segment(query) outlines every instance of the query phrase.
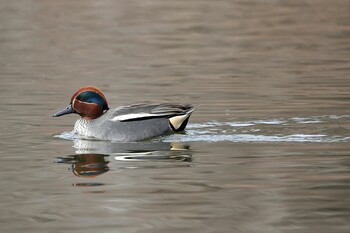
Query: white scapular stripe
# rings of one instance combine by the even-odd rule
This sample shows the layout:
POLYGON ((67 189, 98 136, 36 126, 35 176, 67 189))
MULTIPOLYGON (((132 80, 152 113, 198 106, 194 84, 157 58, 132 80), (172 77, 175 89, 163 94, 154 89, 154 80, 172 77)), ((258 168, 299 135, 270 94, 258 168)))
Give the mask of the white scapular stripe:
POLYGON ((135 119, 148 117, 157 116, 158 116, 157 114, 145 113, 137 113, 135 114, 128 114, 116 116, 113 118, 109 120, 112 121, 122 121, 135 119))

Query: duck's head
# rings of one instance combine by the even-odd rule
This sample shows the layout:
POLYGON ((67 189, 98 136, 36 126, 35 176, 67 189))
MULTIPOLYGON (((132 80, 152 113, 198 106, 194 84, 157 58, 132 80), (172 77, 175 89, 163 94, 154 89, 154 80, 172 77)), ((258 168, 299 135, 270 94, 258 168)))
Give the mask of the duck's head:
POLYGON ((69 104, 68 107, 54 114, 53 117, 56 117, 68 114, 73 113, 79 114, 82 118, 87 119, 95 119, 99 117, 105 113, 109 109, 106 98, 102 92, 102 91, 95 87, 89 86, 83 87, 78 89, 73 95, 69 104))

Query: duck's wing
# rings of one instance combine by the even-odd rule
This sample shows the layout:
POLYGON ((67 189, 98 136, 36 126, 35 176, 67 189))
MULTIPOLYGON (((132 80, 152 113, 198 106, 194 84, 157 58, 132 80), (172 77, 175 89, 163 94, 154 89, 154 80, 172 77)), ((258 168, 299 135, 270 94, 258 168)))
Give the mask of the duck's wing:
POLYGON ((132 104, 134 105, 123 106, 116 109, 112 111, 111 121, 128 121, 139 120, 147 118, 160 118, 158 117, 170 118, 176 116, 186 115, 193 112, 196 108, 191 105, 173 104, 132 104))
POLYGON ((172 127, 175 131, 182 130, 186 126, 188 119, 192 113, 195 109, 195 107, 191 105, 174 104, 170 104, 164 103, 166 104, 135 104, 127 106, 123 106, 114 110, 110 119, 112 121, 126 122, 129 121, 136 121, 154 118, 168 118, 170 122, 172 127))

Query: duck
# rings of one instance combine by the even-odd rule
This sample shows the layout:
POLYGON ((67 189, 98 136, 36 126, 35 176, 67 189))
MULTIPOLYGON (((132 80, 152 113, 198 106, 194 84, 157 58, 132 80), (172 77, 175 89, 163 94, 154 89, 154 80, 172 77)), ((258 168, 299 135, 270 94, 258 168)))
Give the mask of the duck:
POLYGON ((184 131, 191 115, 195 109, 194 105, 188 104, 160 103, 139 103, 122 106, 112 109, 109 108, 107 99, 102 91, 96 87, 92 86, 86 86, 78 89, 72 96, 69 105, 64 109, 53 114, 53 118, 73 113, 81 116, 75 123, 74 128, 74 132, 85 139, 89 139, 106 140, 120 142, 134 142, 146 140, 179 132, 184 131))

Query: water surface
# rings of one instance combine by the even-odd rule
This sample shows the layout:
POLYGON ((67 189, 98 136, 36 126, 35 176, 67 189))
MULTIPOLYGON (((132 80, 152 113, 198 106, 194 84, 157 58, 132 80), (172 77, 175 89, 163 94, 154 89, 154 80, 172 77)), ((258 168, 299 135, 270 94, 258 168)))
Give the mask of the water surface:
POLYGON ((254 1, 157 1, 7 1, 0 4, 0 126, 1 132, 0 179, 0 232, 235 232, 349 232, 350 212, 350 153, 350 119, 349 96, 350 90, 349 3, 345 1, 254 1), (191 103, 199 107, 192 116, 186 132, 137 143, 119 143, 81 139, 71 131, 77 116, 52 118, 52 113, 66 106, 74 91, 83 85, 96 85, 104 91, 111 106, 148 101, 191 103))

